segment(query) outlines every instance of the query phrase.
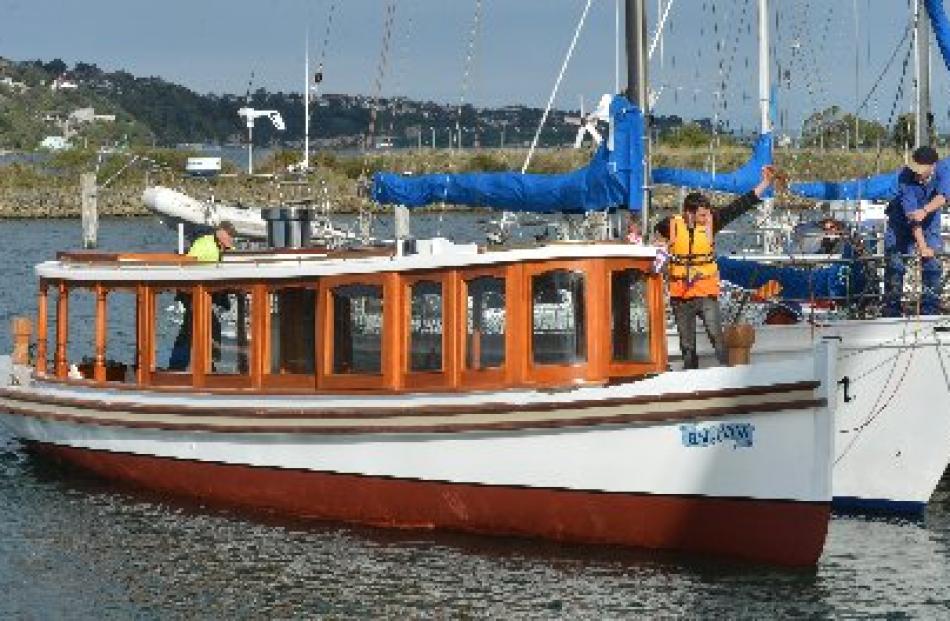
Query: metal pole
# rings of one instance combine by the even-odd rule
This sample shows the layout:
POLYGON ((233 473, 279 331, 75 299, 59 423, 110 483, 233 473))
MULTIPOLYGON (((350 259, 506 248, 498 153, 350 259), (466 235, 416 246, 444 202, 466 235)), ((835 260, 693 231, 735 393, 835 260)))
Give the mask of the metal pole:
POLYGON ((853 0, 854 25, 855 47, 855 85, 854 140, 855 151, 858 150, 860 141, 859 122, 860 90, 860 61, 859 38, 860 34, 858 4, 858 0, 853 0))
MULTIPOLYGON (((769 0, 759 0, 758 9, 759 59, 759 92, 760 114, 760 133, 765 134, 772 132, 770 109, 770 96, 771 92, 769 52, 770 42, 769 19, 769 0)), ((770 197, 763 201, 762 213, 767 223, 771 220, 775 200, 770 197)), ((774 232, 768 229, 763 236, 763 250, 767 253, 774 249, 774 232)))
POLYGON ((253 124, 252 126, 253 121, 250 121, 248 127, 248 174, 251 175, 253 174, 253 124))
POLYGON ((87 249, 95 248, 97 244, 98 221, 97 204, 97 181, 95 173, 82 173, 80 177, 81 207, 81 221, 82 227, 83 247, 87 249))
POLYGON ((648 90, 648 61, 645 0, 626 0, 627 98, 641 109, 644 117, 643 146, 643 193, 641 215, 641 234, 647 240, 649 227, 649 216, 651 204, 651 176, 649 138, 651 130, 648 90))
POLYGON ((924 0, 917 0, 915 16, 916 20, 915 38, 916 56, 916 85, 915 126, 915 148, 930 144, 929 121, 931 117, 930 94, 930 70, 929 66, 930 54, 930 26, 929 19, 924 6, 924 0))
POLYGON ((309 58, 309 27, 307 31, 305 53, 304 114, 305 117, 304 122, 305 132, 303 150, 303 163, 304 171, 309 170, 309 157, 310 115, 310 81, 309 58))

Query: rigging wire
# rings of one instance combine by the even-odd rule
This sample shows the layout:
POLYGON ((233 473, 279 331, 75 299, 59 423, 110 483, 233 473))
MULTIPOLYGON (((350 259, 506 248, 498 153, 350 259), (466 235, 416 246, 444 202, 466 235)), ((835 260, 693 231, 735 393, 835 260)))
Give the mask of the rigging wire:
POLYGON ((540 137, 541 132, 545 124, 567 67, 572 57, 576 45, 584 25, 593 0, 587 0, 584 10, 579 20, 569 47, 550 95, 546 106, 534 136, 524 163, 521 170, 522 175, 526 172, 529 166, 540 137))
POLYGON ((478 38, 480 31, 482 19, 482 0, 475 0, 475 4, 473 22, 469 34, 465 61, 463 67, 463 75, 462 86, 456 116, 456 132, 457 146, 460 150, 462 146, 462 114, 471 80, 473 73, 473 66, 475 61, 478 38))
POLYGON ((387 0, 384 20, 383 35, 373 92, 373 102, 371 108, 368 135, 368 141, 372 141, 374 137, 382 87, 388 66, 393 25, 395 17, 396 4, 395 0, 387 0))

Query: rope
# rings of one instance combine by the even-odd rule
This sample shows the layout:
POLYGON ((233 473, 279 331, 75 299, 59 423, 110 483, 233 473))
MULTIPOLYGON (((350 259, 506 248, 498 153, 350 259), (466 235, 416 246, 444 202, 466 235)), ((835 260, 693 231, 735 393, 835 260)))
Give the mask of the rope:
POLYGON ((563 62, 539 124, 534 136, 524 163, 521 170, 522 175, 526 172, 529 166, 540 137, 541 132, 551 110, 561 82, 567 67, 569 63, 592 4, 592 0, 587 0, 585 7, 575 30, 574 35, 563 62))
POLYGON ((473 68, 475 53, 481 21, 482 0, 476 0, 472 27, 469 33, 469 38, 464 66, 462 86, 456 117, 456 125, 457 147, 462 148, 462 131, 461 127, 462 113, 470 83, 470 78, 473 72, 473 68))
POLYGON ((376 76, 374 83, 373 93, 373 104, 370 111, 370 118, 368 132, 368 141, 371 141, 375 134, 375 129, 382 86, 388 64, 389 51, 396 6, 395 0, 388 0, 385 11, 383 36, 376 76))

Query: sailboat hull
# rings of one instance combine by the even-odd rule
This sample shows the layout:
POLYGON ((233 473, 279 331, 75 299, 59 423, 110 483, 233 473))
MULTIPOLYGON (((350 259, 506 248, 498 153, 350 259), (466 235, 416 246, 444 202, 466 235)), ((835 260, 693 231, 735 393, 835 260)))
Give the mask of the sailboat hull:
MULTIPOLYGON (((944 331, 949 324, 946 317, 937 316, 906 319, 894 318, 830 322, 822 325, 758 326, 752 353, 752 364, 810 356, 813 342, 824 337, 840 338, 837 371, 839 381, 835 414, 835 453, 833 473, 834 507, 841 510, 915 514, 922 513, 950 462, 950 335, 944 331)), ((679 348, 675 331, 669 334, 669 350, 674 367, 679 364, 679 348)), ((699 345, 704 364, 713 364, 710 348, 701 335, 699 345)))

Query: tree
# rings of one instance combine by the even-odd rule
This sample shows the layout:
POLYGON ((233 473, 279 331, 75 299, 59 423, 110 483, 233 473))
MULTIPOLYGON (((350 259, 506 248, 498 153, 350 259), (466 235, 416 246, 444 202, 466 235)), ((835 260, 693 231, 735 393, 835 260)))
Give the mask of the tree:
POLYGON ((802 145, 810 147, 847 147, 876 144, 887 136, 887 130, 882 124, 858 117, 850 113, 845 113, 841 107, 834 105, 823 110, 815 112, 804 121, 802 131, 802 145), (855 126, 859 135, 855 136, 855 126))

